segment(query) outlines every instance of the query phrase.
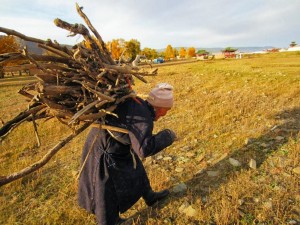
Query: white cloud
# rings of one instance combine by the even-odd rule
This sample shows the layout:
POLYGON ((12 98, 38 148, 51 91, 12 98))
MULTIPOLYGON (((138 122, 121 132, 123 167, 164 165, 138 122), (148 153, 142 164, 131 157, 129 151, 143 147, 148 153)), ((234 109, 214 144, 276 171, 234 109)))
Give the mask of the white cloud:
POLYGON ((66 38, 68 32, 57 28, 52 22, 57 17, 71 23, 85 23, 76 12, 75 2, 84 7, 83 11, 89 18, 104 40, 108 41, 114 38, 123 38, 127 40, 133 38, 138 39, 143 47, 163 48, 170 44, 175 47, 180 46, 212 46, 271 45, 287 46, 290 41, 300 37, 300 22, 300 2, 296 0, 291 0, 287 2, 283 0, 251 0, 247 1, 225 0, 189 0, 185 1, 177 0, 170 1, 166 0, 145 0, 141 1, 131 0, 103 0, 99 1, 93 0, 70 0, 66 1, 58 0, 45 1, 41 0, 27 0, 26 4, 20 0, 1 0, 0 11, 0 26, 22 31, 35 37, 56 39, 70 44, 76 44, 76 38, 66 38))

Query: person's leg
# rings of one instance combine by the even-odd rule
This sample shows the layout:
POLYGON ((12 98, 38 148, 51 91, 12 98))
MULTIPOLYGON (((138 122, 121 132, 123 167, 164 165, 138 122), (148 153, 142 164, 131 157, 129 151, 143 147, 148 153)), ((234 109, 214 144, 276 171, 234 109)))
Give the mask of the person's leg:
MULTIPOLYGON (((153 205, 159 201, 167 197, 170 193, 171 192, 167 189, 163 190, 159 192, 154 192, 151 187, 149 179, 145 170, 145 174, 144 178, 145 182, 144 188, 145 187, 144 191, 143 196, 142 196, 145 201, 145 202, 148 206, 152 206, 153 205)), ((144 170, 144 167, 143 168, 144 170)))
POLYGON ((96 200, 96 206, 95 213, 97 219, 97 223, 100 225, 116 225, 119 219, 119 208, 117 196, 112 182, 111 179, 108 179, 105 184, 104 190, 103 191, 99 190, 98 196, 99 196, 96 200), (99 195, 102 195, 101 198, 99 195))
POLYGON ((158 202, 158 201, 162 200, 167 197, 170 193, 171 192, 167 189, 166 189, 164 190, 163 190, 159 192, 155 192, 152 190, 149 191, 143 195, 143 199, 144 199, 146 204, 149 206, 151 206, 158 202))

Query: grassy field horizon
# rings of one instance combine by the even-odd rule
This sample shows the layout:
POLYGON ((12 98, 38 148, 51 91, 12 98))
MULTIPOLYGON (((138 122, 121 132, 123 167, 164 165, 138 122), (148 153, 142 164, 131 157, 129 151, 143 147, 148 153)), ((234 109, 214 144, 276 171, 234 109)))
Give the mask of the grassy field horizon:
MULTIPOLYGON (((167 82, 174 86, 175 104, 165 117, 155 123, 155 132, 165 128, 170 128, 176 132, 178 139, 174 144, 160 153, 143 161, 154 190, 169 188, 172 196, 154 207, 147 207, 141 199, 129 210, 121 216, 132 218, 124 224, 143 225, 253 224, 300 224, 300 145, 299 141, 300 121, 300 52, 287 52, 258 55, 250 55, 242 59, 232 59, 201 61, 190 63, 159 67, 157 77, 147 77, 147 85, 137 80, 134 88, 138 94, 145 96, 156 83, 167 82)), ((0 224, 96 224, 94 216, 87 213, 77 206, 77 180, 81 151, 88 129, 81 134, 59 151, 47 165, 35 172, 21 179, 0 187, 0 224)), ((0 177, 20 170, 42 158, 50 148, 73 131, 55 119, 37 121, 42 147, 37 147, 32 123, 27 122, 18 127, 1 142, 0 161, 0 177)), ((0 119, 7 122, 27 107, 27 101, 16 91, 28 82, 33 82, 31 77, 0 79, 0 119)))

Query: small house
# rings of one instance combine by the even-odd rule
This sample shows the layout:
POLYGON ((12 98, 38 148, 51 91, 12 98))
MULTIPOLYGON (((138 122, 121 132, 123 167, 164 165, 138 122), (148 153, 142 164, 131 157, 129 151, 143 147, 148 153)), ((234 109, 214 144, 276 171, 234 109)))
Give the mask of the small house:
POLYGON ((198 50, 196 54, 196 58, 201 60, 206 59, 208 58, 209 52, 205 51, 207 50, 202 49, 200 50, 198 50))
POLYGON ((296 46, 298 45, 291 47, 290 47, 286 50, 288 51, 300 51, 300 46, 296 46))
POLYGON ((236 58, 236 51, 239 49, 230 48, 232 47, 227 47, 226 49, 222 50, 222 54, 223 53, 225 58, 236 58))

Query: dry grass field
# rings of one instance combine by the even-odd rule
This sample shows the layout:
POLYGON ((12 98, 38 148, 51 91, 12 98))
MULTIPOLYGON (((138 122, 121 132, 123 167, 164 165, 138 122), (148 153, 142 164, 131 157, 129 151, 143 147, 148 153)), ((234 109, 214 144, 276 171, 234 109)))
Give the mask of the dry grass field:
MULTIPOLYGON (((254 224, 300 224, 300 218, 300 76, 300 52, 253 55, 240 59, 204 61, 160 67, 158 77, 148 77, 148 84, 136 81, 135 89, 138 94, 145 95, 157 82, 168 82, 175 87, 175 105, 168 115, 155 123, 155 132, 166 127, 172 129, 177 133, 178 139, 173 145, 157 155, 143 161, 154 190, 168 188, 172 191, 170 198, 150 209, 141 199, 122 217, 132 217, 126 224, 143 225, 254 224)), ((81 150, 87 131, 85 131, 56 154, 46 166, 34 173, 7 185, 0 187, 0 224, 95 224, 95 218, 77 206, 77 184, 76 177, 78 173, 81 150)), ((38 130, 40 135, 42 146, 37 148, 32 123, 25 123, 16 129, 1 142, 0 159, 0 175, 6 175, 17 171, 40 159, 47 150, 72 131, 67 127, 54 119, 46 121, 38 121, 38 130)), ((27 105, 24 98, 16 92, 24 82, 33 82, 32 78, 9 78, 0 80, 0 117, 4 121, 11 119, 27 105)))

